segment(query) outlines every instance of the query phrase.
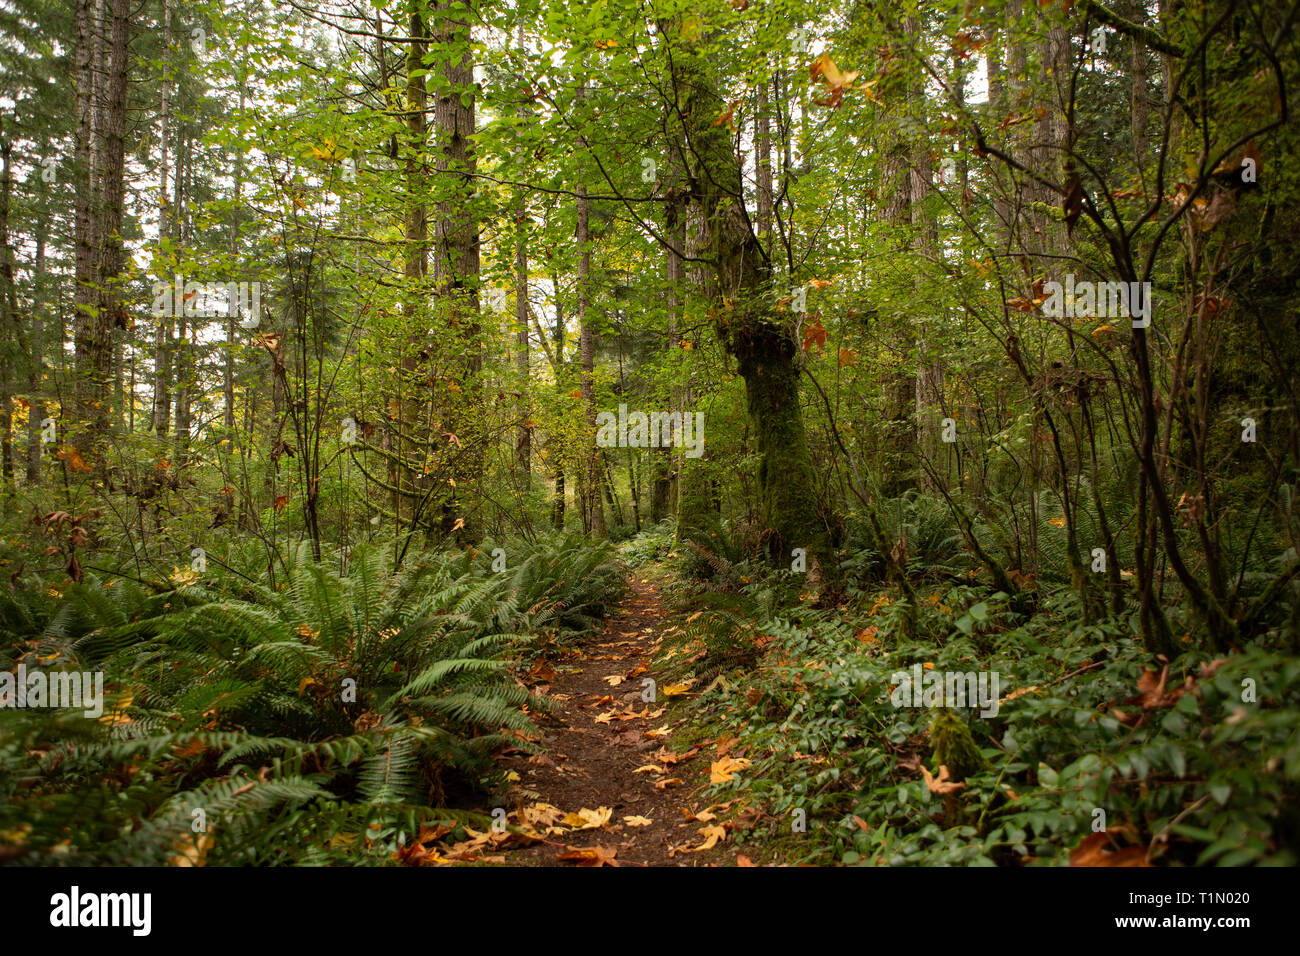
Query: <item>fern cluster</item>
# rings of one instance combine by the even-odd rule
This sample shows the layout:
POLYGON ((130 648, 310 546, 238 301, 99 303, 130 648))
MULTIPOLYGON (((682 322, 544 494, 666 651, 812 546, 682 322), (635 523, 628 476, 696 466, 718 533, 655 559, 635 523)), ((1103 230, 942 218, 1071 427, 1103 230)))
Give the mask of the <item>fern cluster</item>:
POLYGON ((0 649, 0 669, 25 665, 104 673, 104 713, 97 718, 56 710, 0 709, 0 862, 89 864, 379 862, 436 807, 440 820, 458 816, 445 808, 451 787, 491 787, 498 783, 491 756, 506 743, 527 749, 537 732, 532 718, 549 704, 512 679, 510 659, 535 638, 592 627, 623 588, 623 573, 604 549, 559 537, 538 544, 508 543, 506 570, 494 570, 487 551, 418 555, 396 571, 386 549, 355 548, 342 575, 311 559, 307 550, 289 556, 275 579, 226 578, 159 594, 125 580, 89 576, 60 595, 25 579, 0 598, 0 619, 10 637, 0 649))

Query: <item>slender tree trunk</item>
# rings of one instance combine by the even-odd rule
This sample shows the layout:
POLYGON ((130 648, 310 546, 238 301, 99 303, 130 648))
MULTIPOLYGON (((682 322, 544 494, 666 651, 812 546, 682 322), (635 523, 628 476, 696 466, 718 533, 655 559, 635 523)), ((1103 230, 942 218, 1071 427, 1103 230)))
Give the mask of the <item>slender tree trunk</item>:
MULTIPOLYGON (((171 136, 171 42, 172 0, 164 0, 163 33, 164 65, 161 80, 160 127, 159 202, 160 236, 169 240, 174 238, 172 219, 172 206, 168 185, 171 136)), ((172 316, 165 314, 155 316, 153 420, 153 430, 159 439, 166 439, 170 428, 171 408, 171 348, 172 316)), ((158 278, 169 283, 174 281, 171 273, 158 278)))
MULTIPOLYGON (((553 335, 555 362, 554 374, 557 396, 562 395, 566 380, 564 355, 565 341, 565 311, 559 295, 559 275, 551 274, 551 288, 556 291, 555 300, 556 318, 553 335)), ((560 532, 564 529, 566 506, 566 491, 564 465, 564 454, 558 450, 552 457, 555 470, 552 509, 552 526, 560 532)))
POLYGON ((590 303, 591 250, 589 228, 589 213, 586 185, 580 184, 577 190, 577 241, 579 253, 578 292, 577 306, 580 335, 581 390, 585 425, 584 433, 583 466, 580 472, 579 493, 585 530, 599 539, 605 536, 604 510, 600 492, 601 472, 599 461, 600 449, 595 445, 596 419, 594 372, 594 331, 590 303))
MULTIPOLYGON (((195 366, 193 342, 197 324, 190 322, 186 306, 190 304, 176 302, 174 310, 176 314, 176 337, 173 348, 175 379, 174 422, 174 456, 178 465, 184 464, 188 456, 191 422, 191 397, 194 386, 195 366)), ((189 193, 191 163, 188 157, 189 138, 183 135, 179 138, 174 181, 174 198, 173 209, 175 233, 175 247, 179 256, 187 239, 187 214, 185 198, 189 193)))
POLYGON ((12 408, 15 388, 18 379, 19 365, 25 351, 23 347, 23 331, 18 311, 13 254, 10 243, 9 222, 11 199, 11 168, 12 142, 5 138, 0 126, 0 326, 4 336, 11 344, 11 349, 0 353, 0 480, 3 484, 7 511, 10 499, 15 491, 15 458, 12 408))
POLYGON ((29 411, 26 472, 26 480, 29 485, 34 485, 40 481, 42 453, 42 434, 46 412, 44 397, 43 373, 45 364, 45 314, 46 250, 48 225, 43 218, 35 235, 35 268, 31 334, 29 338, 30 346, 30 362, 28 385, 32 406, 29 411))
POLYGON ((432 279, 444 320, 458 338, 452 363, 460 389, 451 403, 450 425, 459 442, 453 450, 456 499, 443 509, 443 531, 450 534, 460 520, 459 538, 470 542, 482 537, 481 522, 467 507, 481 489, 485 464, 485 435, 480 418, 483 402, 481 322, 478 291, 480 270, 480 239, 477 212, 472 208, 477 160, 472 139, 476 122, 470 19, 475 15, 473 5, 441 0, 432 4, 434 38, 442 84, 434 109, 437 133, 436 170, 444 181, 438 206, 432 279))

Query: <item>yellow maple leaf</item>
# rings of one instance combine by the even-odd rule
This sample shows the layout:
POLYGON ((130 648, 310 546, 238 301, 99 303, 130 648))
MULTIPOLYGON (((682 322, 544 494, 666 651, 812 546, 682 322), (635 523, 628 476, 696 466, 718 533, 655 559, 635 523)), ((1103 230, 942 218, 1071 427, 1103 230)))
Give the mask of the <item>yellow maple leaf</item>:
POLYGON ((578 829, 593 829, 602 827, 609 823, 612 818, 613 809, 609 807, 601 807, 595 810, 583 808, 576 813, 568 813, 562 820, 566 825, 578 829))
POLYGON ((718 842, 726 837, 726 831, 721 825, 709 825, 698 829, 698 832, 704 836, 705 840, 702 844, 696 847, 690 848, 690 852, 699 852, 713 848, 718 842))
POLYGON ((735 758, 724 755, 722 758, 711 763, 710 772, 710 783, 717 783, 729 782, 733 779, 735 772, 751 766, 751 761, 746 758, 735 758))

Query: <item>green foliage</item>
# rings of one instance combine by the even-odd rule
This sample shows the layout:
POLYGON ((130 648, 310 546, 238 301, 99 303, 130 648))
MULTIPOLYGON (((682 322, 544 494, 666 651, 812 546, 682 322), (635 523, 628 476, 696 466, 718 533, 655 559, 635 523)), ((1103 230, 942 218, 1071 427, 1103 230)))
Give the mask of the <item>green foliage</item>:
POLYGON ((538 638, 590 626, 624 587, 607 549, 556 538, 531 547, 513 542, 514 568, 502 574, 466 554, 421 553, 396 572, 386 549, 358 546, 349 556, 349 574, 340 575, 298 553, 276 585, 226 578, 204 590, 193 586, 162 594, 90 575, 64 593, 57 605, 30 581, 3 596, 0 617, 22 628, 0 658, 0 668, 25 664, 104 672, 105 712, 98 719, 60 711, 0 709, 0 859, 15 862, 158 864, 190 852, 213 864, 320 862, 347 856, 350 862, 382 862, 401 829, 413 833, 422 817, 464 818, 443 806, 456 780, 482 789, 500 785, 489 757, 504 744, 529 749, 534 716, 550 706, 512 681, 509 662, 538 638), (191 832, 192 810, 204 812, 207 830, 191 832))
POLYGON ((1189 865, 1293 865, 1300 856, 1300 736, 1300 664, 1280 650, 1260 645, 1212 663, 1194 650, 1171 662, 1162 699, 1156 691, 1161 668, 1134 639, 1131 620, 1081 627, 1072 593, 1056 589, 1042 614, 1025 623, 1002 607, 965 608, 970 588, 936 592, 923 600, 922 636, 912 643, 900 639, 897 604, 832 616, 809 608, 798 609, 799 624, 758 615, 747 623, 753 633, 772 636, 757 665, 729 687, 719 686, 699 701, 699 716, 736 737, 755 762, 733 782, 712 787, 719 800, 738 796, 771 816, 742 837, 806 861, 872 865, 1061 865, 1098 821, 1131 842, 1148 847, 1157 863, 1189 865), (891 690, 902 673, 923 662, 927 670, 999 673, 1001 703, 996 714, 896 706, 891 690), (950 793, 932 792, 920 773, 922 765, 937 777, 940 763, 950 767, 946 783, 964 782, 950 793), (808 838, 789 835, 794 810, 807 813, 808 838), (957 624, 976 617, 969 634, 957 624))

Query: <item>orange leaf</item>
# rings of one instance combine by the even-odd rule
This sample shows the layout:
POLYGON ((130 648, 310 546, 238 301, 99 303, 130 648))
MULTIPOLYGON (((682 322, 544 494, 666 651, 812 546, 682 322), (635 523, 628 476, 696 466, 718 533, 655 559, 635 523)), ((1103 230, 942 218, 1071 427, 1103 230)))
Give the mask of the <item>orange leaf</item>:
POLYGON ((804 325, 802 346, 804 351, 808 351, 811 346, 823 347, 827 339, 827 332, 818 320, 814 319, 804 325))
POLYGON ((569 848, 555 858, 559 861, 572 862, 584 867, 617 866, 621 865, 615 860, 617 849, 596 846, 589 848, 569 848))
POLYGON ((1130 846, 1111 851, 1107 849, 1111 842, 1110 836, 1103 831, 1087 835, 1070 854, 1070 865, 1084 867, 1145 867, 1150 866, 1146 859, 1146 850, 1140 846, 1130 846))

